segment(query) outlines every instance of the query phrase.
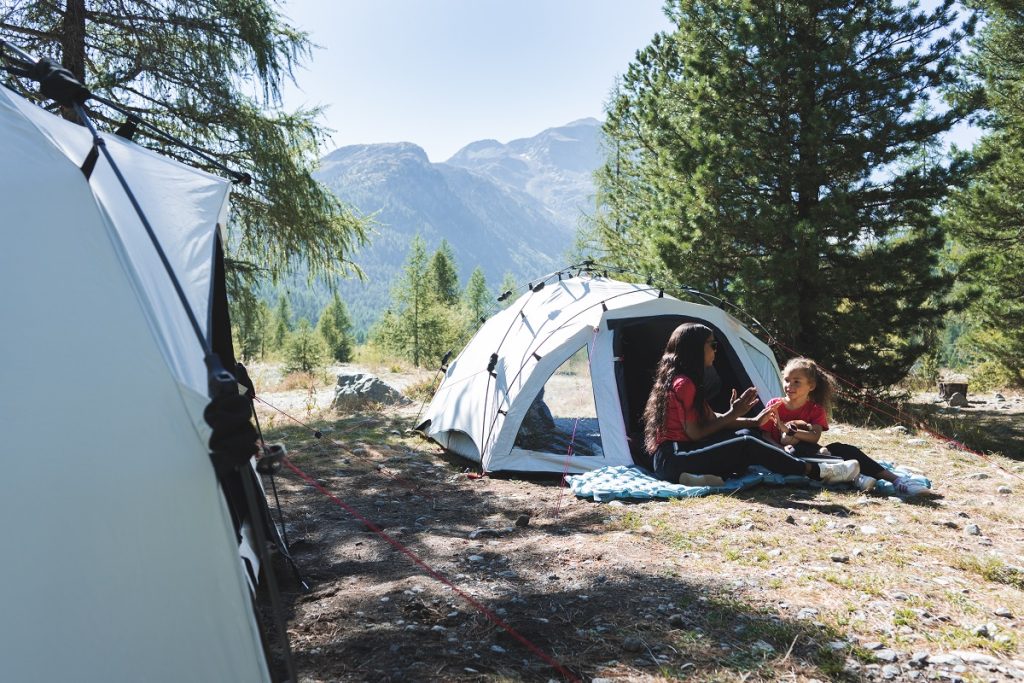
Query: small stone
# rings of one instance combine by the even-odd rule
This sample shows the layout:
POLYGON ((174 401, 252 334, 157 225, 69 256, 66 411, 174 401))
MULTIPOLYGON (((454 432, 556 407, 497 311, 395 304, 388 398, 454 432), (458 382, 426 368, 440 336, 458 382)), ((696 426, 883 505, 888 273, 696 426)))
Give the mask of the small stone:
POLYGON ((928 442, 924 439, 914 438, 916 439, 910 439, 905 442, 909 445, 924 445, 928 442))
POLYGON ((880 650, 884 648, 884 644, 880 642, 868 642, 863 645, 863 648, 870 651, 875 651, 880 650))
POLYGON ((875 658, 881 661, 890 663, 896 661, 898 657, 896 651, 888 648, 884 648, 876 651, 874 653, 875 658))
POLYGON ((980 527, 976 524, 970 524, 964 527, 965 534, 970 535, 977 536, 981 535, 980 527))
POLYGON ((849 563, 849 556, 844 554, 840 554, 836 553, 831 555, 830 558, 833 562, 840 563, 849 563))
POLYGON ((797 619, 804 620, 810 619, 818 615, 819 611, 815 608, 807 607, 809 608, 804 608, 799 611, 796 617, 797 619))
POLYGON ((526 514, 520 514, 515 521, 515 526, 520 528, 524 528, 528 526, 530 522, 530 515, 526 514))
POLYGON ((963 660, 955 654, 939 654, 929 656, 929 664, 935 666, 951 666, 963 664, 963 660))
POLYGON ((834 651, 838 651, 843 650, 847 648, 849 644, 846 641, 839 640, 835 641, 832 641, 827 644, 828 648, 834 651))
POLYGON ((976 626, 973 630, 974 635, 984 638, 991 639, 996 633, 998 629, 996 628, 994 624, 988 623, 990 624, 983 624, 976 626))
POLYGON ((441 625, 434 625, 431 629, 432 632, 443 632, 447 631, 447 628, 441 625))
POLYGON ((628 636, 622 642, 622 648, 628 652, 640 652, 645 649, 642 641, 638 638, 632 636, 628 636))
POLYGON ((775 652, 775 648, 770 644, 762 640, 758 640, 751 644, 751 649, 756 652, 761 652, 767 655, 775 652))
POLYGON ((994 615, 1005 618, 1013 618, 1013 614, 1008 608, 1004 607, 999 607, 993 611, 994 615))
POLYGON ((501 654, 506 652, 506 649, 498 645, 491 645, 490 650, 495 653, 501 654))
POLYGON ((796 524, 796 521, 793 515, 787 515, 784 521, 787 523, 792 524, 796 524))
POLYGON ((1010 494, 1012 493, 1012 489, 1010 487, 1006 486, 1001 486, 997 488, 997 493, 1002 494, 1010 494))
POLYGON ((947 402, 950 407, 967 407, 969 404, 966 398, 961 392, 956 392, 950 396, 947 402))
POLYGON ((928 664, 930 654, 926 651, 920 651, 912 654, 908 664, 911 668, 923 668, 928 664))
POLYGON ((686 625, 687 621, 683 614, 676 613, 670 616, 668 620, 669 625, 676 627, 682 627, 686 625))
POLYGON ((979 473, 974 473, 967 476, 968 479, 978 480, 990 478, 988 474, 983 472, 977 472, 979 473))
POLYGON ((882 667, 882 677, 887 680, 890 680, 895 678, 899 675, 900 671, 900 667, 892 664, 888 664, 882 667))
POLYGON ((989 666, 998 664, 999 660, 993 656, 975 652, 963 651, 956 651, 950 654, 958 656, 964 663, 989 666))
POLYGON ((769 551, 768 551, 767 555, 770 557, 777 557, 781 556, 782 553, 781 549, 776 548, 769 551))
POLYGON ((860 527, 860 533, 867 535, 872 535, 877 534, 878 530, 875 526, 865 525, 860 527))
POLYGON ((467 558, 469 562, 474 563, 481 563, 485 561, 485 559, 483 556, 474 554, 475 555, 471 555, 467 558))

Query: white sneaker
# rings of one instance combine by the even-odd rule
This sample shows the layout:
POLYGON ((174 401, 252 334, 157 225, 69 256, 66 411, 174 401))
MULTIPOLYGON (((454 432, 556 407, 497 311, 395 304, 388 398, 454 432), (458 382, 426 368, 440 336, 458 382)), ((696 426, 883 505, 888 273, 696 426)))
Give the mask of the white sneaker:
POLYGON ((822 483, 830 483, 852 482, 857 479, 860 472, 860 467, 858 461, 854 460, 847 460, 842 462, 832 463, 818 463, 822 483))
POLYGON ((875 486, 877 481, 876 478, 861 474, 854 480, 854 484, 861 492, 870 492, 875 486))
POLYGON ((678 483, 686 486, 699 487, 720 487, 724 486, 724 480, 719 476, 707 474, 699 474, 681 473, 679 477, 678 483))
POLYGON ((897 478, 893 485, 896 491, 901 494, 909 496, 915 496, 929 490, 927 486, 912 480, 906 476, 897 478))

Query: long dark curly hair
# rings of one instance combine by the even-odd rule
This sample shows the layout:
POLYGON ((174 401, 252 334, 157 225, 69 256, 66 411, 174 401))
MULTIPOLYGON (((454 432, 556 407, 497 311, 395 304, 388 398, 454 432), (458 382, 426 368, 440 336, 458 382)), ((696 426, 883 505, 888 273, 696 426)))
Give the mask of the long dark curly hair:
POLYGON ((667 403, 672 391, 672 380, 679 375, 685 375, 694 383, 696 390, 694 405, 698 409, 699 419, 704 419, 705 386, 704 345, 713 335, 712 330, 705 325, 694 323, 685 323, 680 325, 672 332, 656 370, 655 379, 645 409, 643 418, 645 430, 645 446, 648 452, 653 454, 658 445, 657 441, 664 424, 667 403))

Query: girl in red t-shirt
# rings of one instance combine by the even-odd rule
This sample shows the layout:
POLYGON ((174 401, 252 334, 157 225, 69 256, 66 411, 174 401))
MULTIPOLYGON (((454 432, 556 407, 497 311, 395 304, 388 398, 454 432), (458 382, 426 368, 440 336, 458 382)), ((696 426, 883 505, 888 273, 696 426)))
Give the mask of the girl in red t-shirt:
POLYGON ((861 474, 854 483, 862 490, 867 491, 873 488, 878 477, 892 482, 898 492, 913 495, 923 492, 925 487, 905 477, 898 477, 865 454, 857 447, 840 443, 832 443, 825 447, 818 447, 822 432, 828 430, 827 410, 830 406, 835 389, 832 379, 813 360, 806 358, 792 358, 783 369, 784 398, 776 398, 769 401, 765 408, 774 412, 774 418, 761 425, 762 432, 770 440, 799 457, 831 457, 843 460, 855 460, 859 463, 861 474))
POLYGON ((748 388, 739 397, 733 389, 730 409, 724 414, 714 413, 705 401, 704 370, 714 363, 717 344, 711 329, 701 324, 685 323, 674 329, 657 368, 655 380, 644 411, 645 444, 653 459, 655 474, 663 480, 688 484, 711 483, 694 479, 691 475, 709 475, 724 477, 743 473, 751 465, 761 465, 780 474, 801 475, 828 482, 852 481, 860 473, 857 461, 818 463, 806 462, 761 439, 750 431, 775 418, 774 411, 766 409, 753 418, 742 417, 758 402, 756 388, 748 388))

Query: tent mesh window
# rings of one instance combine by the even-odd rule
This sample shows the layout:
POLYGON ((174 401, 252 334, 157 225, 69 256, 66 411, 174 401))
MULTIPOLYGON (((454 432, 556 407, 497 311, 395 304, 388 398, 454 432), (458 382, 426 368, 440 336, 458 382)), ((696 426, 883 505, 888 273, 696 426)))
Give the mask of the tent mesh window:
POLYGON ((594 404, 594 386, 590 376, 590 354, 585 344, 574 353, 551 375, 526 412, 515 438, 515 446, 526 451, 564 455, 568 453, 571 444, 572 456, 602 456, 601 443, 601 432, 597 422, 597 411, 594 404))
POLYGON ((567 454, 571 444, 573 456, 599 456, 603 455, 591 377, 588 348, 585 344, 563 363, 549 378, 531 405, 522 422, 514 444, 518 448, 544 453, 567 454))

